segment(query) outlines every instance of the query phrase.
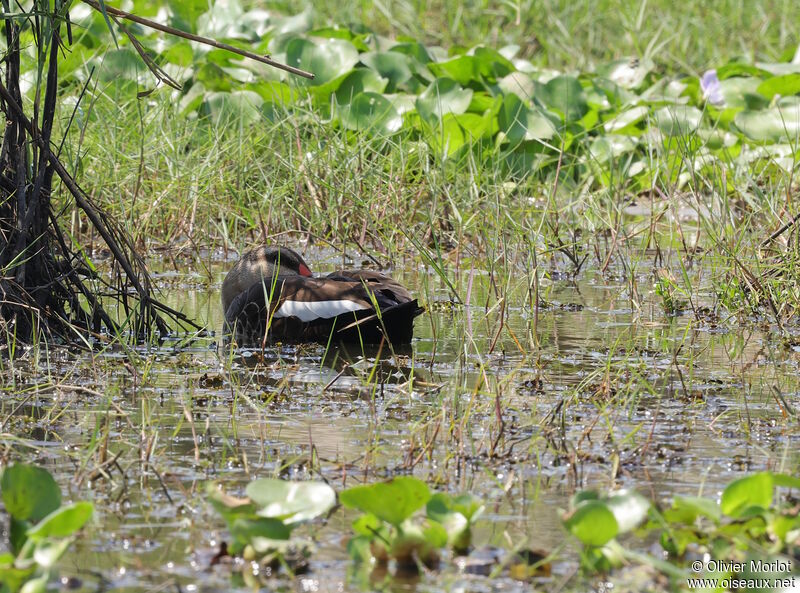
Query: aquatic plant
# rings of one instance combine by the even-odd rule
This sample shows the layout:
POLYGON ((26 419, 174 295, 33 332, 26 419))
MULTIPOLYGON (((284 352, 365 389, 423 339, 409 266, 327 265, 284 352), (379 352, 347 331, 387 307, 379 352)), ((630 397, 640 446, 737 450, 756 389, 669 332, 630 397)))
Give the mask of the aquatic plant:
POLYGON ((246 488, 246 498, 237 498, 226 494, 214 484, 209 484, 207 489, 208 499, 227 523, 232 540, 227 549, 229 553, 265 564, 278 566, 282 563, 296 570, 310 553, 311 543, 292 538, 292 533, 295 528, 329 511, 336 503, 336 495, 332 488, 323 482, 295 482, 276 479, 264 478, 250 482, 246 488))
POLYGON ((74 540, 74 534, 84 526, 93 514, 93 505, 88 502, 76 502, 62 506, 61 491, 50 473, 45 469, 31 465, 16 463, 5 468, 0 475, 0 492, 5 509, 10 516, 9 541, 10 552, 0 554, 0 593, 37 593, 45 591, 59 560, 74 540))

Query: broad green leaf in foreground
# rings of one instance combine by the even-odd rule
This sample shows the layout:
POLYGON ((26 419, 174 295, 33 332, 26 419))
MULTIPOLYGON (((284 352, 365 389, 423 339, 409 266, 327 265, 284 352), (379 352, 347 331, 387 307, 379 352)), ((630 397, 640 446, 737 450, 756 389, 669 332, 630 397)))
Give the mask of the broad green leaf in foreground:
POLYGON ((73 534, 85 524, 91 516, 93 511, 93 505, 89 502, 77 502, 75 503, 61 507, 51 513, 32 528, 28 529, 27 534, 29 538, 35 541, 39 541, 49 537, 66 537, 73 534))
POLYGON ((310 520, 328 511, 336 503, 336 495, 332 488, 323 482, 297 482, 266 478, 256 480, 247 485, 246 492, 247 496, 259 507, 256 514, 261 517, 281 519, 286 525, 310 520))
POLYGON ((603 501, 596 500, 582 503, 573 513, 566 518, 565 523, 568 530, 584 544, 594 546, 602 546, 615 537, 619 531, 619 526, 614 514, 603 501))
POLYGON ((761 472, 731 482, 724 490, 721 498, 720 507, 723 513, 732 517, 737 517, 741 516, 750 509, 767 509, 771 506, 773 497, 773 478, 769 472, 761 472))
POLYGON ((51 475, 45 469, 30 465, 17 463, 3 470, 0 480, 0 490, 2 490, 2 498, 7 512, 16 519, 37 522, 57 509, 61 503, 61 496, 60 489, 51 475))
POLYGON ((384 482, 350 488, 340 493, 340 501, 344 506, 361 510, 393 525, 398 526, 426 504, 430 498, 431 494, 426 484, 420 480, 409 476, 400 476, 384 482))

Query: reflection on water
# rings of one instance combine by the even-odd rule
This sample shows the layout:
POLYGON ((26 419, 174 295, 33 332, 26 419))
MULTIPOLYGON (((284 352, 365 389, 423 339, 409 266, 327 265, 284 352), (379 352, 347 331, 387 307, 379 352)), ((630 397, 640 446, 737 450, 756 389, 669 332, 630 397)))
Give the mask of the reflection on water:
MULTIPOLYGON (((414 346, 401 350, 275 344, 262 351, 229 352, 212 337, 178 348, 167 342, 155 351, 111 349, 93 356, 64 350, 51 353, 49 361, 19 362, 6 371, 5 385, 15 385, 3 399, 3 442, 19 455, 48 467, 71 498, 92 498, 101 517, 67 558, 67 572, 80 579, 83 589, 152 590, 196 584, 201 591, 228 591, 233 587, 227 567, 208 569, 208 561, 227 533, 202 496, 205 483, 215 479, 236 495, 252 478, 273 475, 297 479, 326 479, 336 488, 401 473, 412 473, 445 490, 474 492, 488 508, 474 538, 477 543, 508 549, 511 544, 549 550, 565 539, 557 514, 577 488, 633 486, 658 501, 677 493, 716 495, 726 483, 745 472, 767 468, 788 471, 797 469, 800 433, 796 420, 783 416, 776 392, 798 410, 798 355, 771 336, 754 330, 695 321, 690 315, 667 319, 655 301, 631 301, 626 281, 609 281, 589 272, 578 284, 558 280, 546 286, 536 312, 524 281, 499 294, 487 276, 474 275, 467 305, 452 305, 447 288, 425 272, 399 270, 394 275, 426 297, 428 311, 416 321, 414 346)), ((305 581, 277 581, 275 587, 341 590, 349 575, 344 544, 353 515, 339 510, 326 525, 306 529, 319 545, 305 581)), ((179 282, 162 286, 170 304, 218 329, 222 324, 217 288, 179 282)), ((492 582, 450 569, 438 577, 394 585, 397 590, 529 590, 505 576, 492 582)), ((467 276, 454 283, 465 296, 467 276)))

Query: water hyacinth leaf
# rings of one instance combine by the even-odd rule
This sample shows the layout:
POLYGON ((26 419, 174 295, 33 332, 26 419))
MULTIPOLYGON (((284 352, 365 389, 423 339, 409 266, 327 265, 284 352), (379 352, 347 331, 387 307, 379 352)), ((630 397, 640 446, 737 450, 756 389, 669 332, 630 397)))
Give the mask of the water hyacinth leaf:
POLYGON ((763 142, 795 141, 800 133, 800 108, 789 108, 783 109, 776 107, 771 109, 759 111, 743 111, 736 114, 733 122, 736 128, 751 140, 763 142))
POLYGON ((426 127, 426 139, 433 148, 443 156, 451 156, 465 144, 467 139, 461 126, 458 121, 457 117, 452 114, 446 114, 443 118, 426 127))
POLYGON ((680 513, 685 513, 688 520, 683 521, 692 524, 697 516, 702 516, 717 522, 721 519, 721 511, 718 504, 713 500, 700 497, 676 497, 673 502, 672 509, 680 513))
MULTIPOLYGON (((207 11, 209 5, 207 0, 169 0, 167 3, 170 15, 169 22, 170 26, 188 32, 196 32, 195 24, 200 16, 207 11)), ((140 14, 137 5, 135 13, 140 14)))
POLYGON ((643 106, 637 106, 630 109, 623 111, 613 118, 604 123, 604 128, 607 133, 617 133, 625 131, 629 131, 640 132, 629 127, 634 126, 643 120, 647 115, 649 111, 647 107, 643 106), (625 128, 631 128, 628 130, 625 128))
POLYGON ((19 593, 46 593, 49 577, 48 573, 25 582, 19 590, 19 593))
POLYGON ((576 121, 582 118, 589 110, 581 84, 576 78, 568 76, 557 76, 549 81, 544 85, 537 88, 536 96, 547 106, 552 108, 563 114, 568 122, 576 121))
POLYGON ((507 75, 498 81, 498 87, 505 93, 515 93, 521 100, 528 101, 534 96, 535 86, 533 80, 529 75, 522 72, 512 72, 507 75))
POLYGON ((313 41, 300 38, 294 38, 286 45, 286 60, 289 65, 311 72, 315 75, 315 79, 311 81, 304 80, 306 84, 315 85, 320 85, 339 77, 352 69, 359 60, 358 51, 353 44, 348 41, 339 39, 329 39, 313 41))
POLYGON ((585 501, 579 506, 565 520, 565 525, 569 531, 583 543, 592 546, 602 546, 614 538, 619 532, 618 524, 614 514, 602 500, 585 501))
POLYGON ((293 34, 298 34, 306 32, 311 29, 313 22, 313 18, 311 6, 309 5, 301 12, 293 16, 274 17, 273 22, 274 28, 272 33, 276 36, 283 36, 293 34))
POLYGON ((437 118, 441 119, 445 114, 462 114, 468 109, 473 93, 472 89, 463 89, 455 80, 448 78, 438 78, 419 96, 416 102, 416 107, 422 118, 431 121, 437 118))
POLYGON ((30 579, 36 569, 35 565, 28 566, 21 568, 14 566, 15 557, 9 553, 0 554, 0 590, 4 593, 7 591, 18 591, 23 584, 30 579))
POLYGON ((770 78, 761 83, 757 88, 757 92, 765 96, 768 100, 772 100, 775 95, 786 96, 794 95, 800 92, 800 74, 793 73, 770 78))
POLYGON ((410 65, 410 57, 399 52, 387 51, 382 52, 370 52, 361 54, 359 58, 361 62, 387 80, 386 92, 393 93, 411 79, 413 75, 410 65))
POLYGON ((619 529, 619 533, 624 533, 633 529, 643 522, 647 515, 651 505, 650 501, 634 490, 623 490, 608 497, 605 502, 614 515, 619 529))
POLYGON ((281 548, 284 543, 288 541, 291 536, 291 528, 278 519, 260 517, 255 519, 243 517, 238 517, 228 526, 234 543, 232 552, 237 553, 246 545, 252 545, 255 550, 262 554, 281 548))
POLYGON ((598 69, 598 74, 625 89, 637 89, 642 86, 647 76, 653 68, 653 63, 648 60, 641 60, 634 58, 614 61, 598 69))
POLYGON ((342 126, 348 129, 356 131, 365 131, 380 135, 390 135, 400 130, 403 122, 402 117, 395 108, 391 101, 378 93, 364 92, 355 97, 351 103, 337 106, 337 115, 342 126))
POLYGON ((556 128, 553 121, 547 115, 537 108, 529 108, 514 94, 505 95, 502 106, 498 114, 498 124, 500 129, 505 135, 507 140, 513 145, 529 140, 549 140, 556 134, 556 128))
POLYGON ((589 148, 589 152, 593 161, 600 164, 604 164, 621 155, 632 152, 636 149, 638 142, 635 138, 629 136, 615 135, 599 136, 595 138, 589 148))
POLYGON ((333 507, 336 501, 336 495, 333 489, 323 482, 297 482, 266 478, 256 480, 247 485, 246 492, 247 496, 259 507, 256 514, 261 517, 278 519, 287 524, 294 524, 310 520, 326 512, 333 507))
POLYGON ((468 86, 483 80, 493 82, 514 70, 514 65, 496 51, 486 48, 480 47, 475 49, 473 55, 462 55, 443 62, 428 63, 428 67, 434 75, 453 79, 463 86, 468 86))
POLYGON ((771 506, 773 497, 773 478, 769 472, 761 472, 730 482, 723 492, 720 504, 721 511, 731 517, 740 517, 750 510, 765 510, 771 506))
POLYGON ((206 62, 196 71, 195 76, 196 81, 200 83, 209 91, 215 91, 228 92, 232 90, 233 83, 230 76, 219 66, 210 62, 206 62))
POLYGON ((71 537, 58 540, 45 540, 38 542, 35 548, 33 556, 37 564, 44 568, 52 568, 68 548, 72 541, 71 537))
POLYGON ((100 80, 104 82, 127 81, 138 81, 140 76, 146 72, 149 74, 149 71, 142 61, 137 52, 131 49, 120 49, 106 51, 101 58, 96 58, 92 61, 93 65, 97 66, 97 72, 100 80))
POLYGON ((219 0, 210 4, 210 8, 196 19, 196 26, 199 35, 216 39, 226 38, 231 39, 253 39, 255 35, 244 30, 242 26, 242 19, 244 11, 239 0, 219 0))
POLYGON ((30 465, 17 463, 4 469, 0 478, 0 491, 2 491, 2 499, 6 510, 15 520, 38 522, 60 507, 61 501, 61 491, 49 472, 42 468, 30 465))
POLYGON ((404 54, 412 57, 420 64, 429 64, 433 59, 425 46, 417 42, 406 42, 397 44, 391 47, 388 51, 404 54))
POLYGON ((695 131, 698 127, 702 119, 702 112, 695 107, 689 106, 670 106, 657 110, 654 114, 654 118, 659 129, 668 136, 685 136, 695 131))
POLYGON ((388 81, 380 76, 375 72, 367 68, 357 68, 344 76, 340 82, 335 94, 337 103, 344 104, 350 103, 358 94, 365 92, 382 93, 387 85, 388 81))
POLYGON ((252 125, 261 119, 261 109, 264 101, 258 94, 252 91, 243 90, 229 93, 223 92, 211 92, 206 94, 201 109, 202 114, 209 116, 212 122, 217 126, 228 125, 252 125))
POLYGON ((49 537, 65 537, 71 535, 81 528, 91 518, 93 511, 93 505, 88 502, 78 502, 58 508, 27 531, 28 538, 35 541, 40 541, 49 537))
POLYGON ((751 96, 758 94, 758 88, 762 83, 761 79, 749 77, 735 77, 719 81, 719 86, 724 105, 728 107, 736 107, 743 108, 747 106, 748 102, 752 102, 751 96))
POLYGON ((800 490, 800 477, 783 474, 773 474, 773 482, 775 486, 776 486, 800 490))
POLYGON ((352 487, 340 493, 340 501, 344 506, 372 514, 378 518, 397 527, 427 503, 431 495, 427 485, 420 480, 409 476, 401 476, 390 480, 369 485, 352 487))

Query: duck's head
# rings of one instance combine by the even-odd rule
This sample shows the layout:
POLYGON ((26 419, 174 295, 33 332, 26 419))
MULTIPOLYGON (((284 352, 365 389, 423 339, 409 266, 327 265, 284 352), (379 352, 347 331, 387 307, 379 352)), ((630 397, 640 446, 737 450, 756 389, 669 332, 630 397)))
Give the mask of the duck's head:
POLYGON ((222 287, 221 295, 223 311, 227 311, 229 305, 237 295, 254 284, 278 276, 292 276, 297 275, 309 277, 313 276, 310 269, 301 256, 293 250, 285 247, 260 246, 244 254, 225 277, 222 287))

